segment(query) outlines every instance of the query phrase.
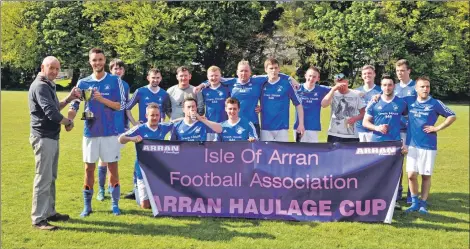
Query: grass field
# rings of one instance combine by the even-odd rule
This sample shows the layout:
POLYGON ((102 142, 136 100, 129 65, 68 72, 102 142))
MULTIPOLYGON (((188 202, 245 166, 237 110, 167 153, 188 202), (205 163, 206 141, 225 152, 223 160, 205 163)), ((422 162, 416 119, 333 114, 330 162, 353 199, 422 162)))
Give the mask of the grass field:
MULTIPOLYGON (((416 214, 406 215, 398 210, 391 225, 343 222, 333 223, 318 223, 212 218, 178 218, 164 217, 153 218, 150 210, 140 210, 133 200, 121 200, 120 205, 124 215, 114 217, 110 211, 110 199, 100 202, 93 200, 94 213, 86 219, 80 219, 79 214, 82 209, 83 166, 81 160, 81 149, 83 122, 77 118, 75 129, 68 133, 62 131, 60 142, 59 174, 57 182, 57 211, 71 215, 71 221, 59 225, 61 229, 54 232, 39 231, 32 228, 30 219, 34 161, 32 150, 28 142, 29 132, 29 117, 26 92, 7 92, 1 91, 1 194, 2 248, 330 248, 334 247, 351 248, 468 248, 469 238, 469 107, 464 105, 449 105, 458 115, 455 125, 439 133, 439 149, 429 202, 431 203, 429 217, 416 214)), ((128 145, 123 151, 120 163, 120 174, 123 194, 131 190, 133 163, 135 153, 132 145, 128 145)), ((323 130, 327 129, 329 110, 325 109, 322 116, 323 130)), ((326 141, 326 135, 324 130, 320 136, 320 141, 326 141)), ((66 93, 59 93, 59 98, 64 97, 66 93)))

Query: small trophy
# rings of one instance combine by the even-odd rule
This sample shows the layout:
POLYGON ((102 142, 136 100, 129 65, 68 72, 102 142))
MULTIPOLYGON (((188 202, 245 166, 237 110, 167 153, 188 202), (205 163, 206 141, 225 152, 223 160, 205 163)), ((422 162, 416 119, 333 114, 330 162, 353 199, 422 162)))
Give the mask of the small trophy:
POLYGON ((86 106, 84 112, 83 112, 81 120, 91 120, 95 119, 94 114, 94 113, 89 110, 89 101, 91 100, 92 96, 92 89, 90 88, 88 89, 82 90, 82 99, 86 102, 85 105, 86 106))

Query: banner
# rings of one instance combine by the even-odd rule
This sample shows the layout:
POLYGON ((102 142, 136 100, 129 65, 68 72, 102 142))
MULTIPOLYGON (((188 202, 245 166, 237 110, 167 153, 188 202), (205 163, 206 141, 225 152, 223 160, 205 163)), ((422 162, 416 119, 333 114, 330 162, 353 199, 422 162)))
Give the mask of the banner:
POLYGON ((154 215, 179 216, 226 217, 309 221, 351 221, 391 223, 403 160, 400 148, 402 142, 360 143, 326 143, 310 144, 306 143, 246 142, 185 142, 144 140, 136 145, 138 158, 154 215))

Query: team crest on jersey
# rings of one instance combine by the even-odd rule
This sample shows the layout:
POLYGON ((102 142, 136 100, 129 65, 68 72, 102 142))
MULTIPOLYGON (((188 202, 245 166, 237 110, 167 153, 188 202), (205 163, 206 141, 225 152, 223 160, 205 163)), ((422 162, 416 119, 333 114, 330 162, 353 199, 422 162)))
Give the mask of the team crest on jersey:
POLYGON ((398 106, 397 105, 393 105, 393 108, 396 112, 398 110, 398 106))
POLYGON ((219 91, 218 90, 218 95, 221 96, 223 96, 223 92, 219 91))
POLYGON ((246 130, 241 127, 237 127, 236 131, 238 135, 239 134, 240 135, 241 134, 246 130))
POLYGON ((110 89, 110 85, 108 84, 106 84, 104 88, 105 90, 109 90, 110 89))
POLYGON ((200 133, 201 129, 201 127, 196 127, 194 131, 196 133, 200 133))

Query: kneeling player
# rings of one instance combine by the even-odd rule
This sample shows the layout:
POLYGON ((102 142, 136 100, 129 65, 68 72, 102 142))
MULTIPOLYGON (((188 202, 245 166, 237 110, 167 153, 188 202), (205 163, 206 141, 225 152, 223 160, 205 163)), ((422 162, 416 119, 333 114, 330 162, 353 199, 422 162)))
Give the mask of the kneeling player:
MULTIPOLYGON (((160 111, 158 104, 154 103, 150 103, 146 108, 146 112, 145 116, 147 120, 147 123, 142 124, 135 126, 130 130, 123 134, 119 137, 119 141, 121 144, 125 144, 129 142, 137 143, 142 141, 143 137, 147 139, 164 140, 166 134, 170 132, 173 127, 173 123, 160 123, 161 116, 160 111)), ((135 165, 135 169, 137 181, 137 190, 136 192, 138 196, 137 201, 141 207, 146 209, 150 208, 150 204, 149 199, 147 192, 145 188, 145 184, 143 180, 142 172, 137 160, 136 158, 135 165)))
POLYGON ((184 99, 183 104, 184 119, 176 123, 175 123, 172 131, 170 140, 177 141, 197 141, 201 142, 206 141, 208 131, 212 130, 213 132, 218 133, 222 132, 222 128, 220 124, 215 122, 210 121, 205 118, 200 116, 197 112, 197 104, 196 99, 191 97, 184 99))
POLYGON ((258 140, 256 129, 253 123, 245 119, 239 117, 240 106, 240 102, 235 98, 228 98, 225 102, 225 110, 228 116, 228 120, 221 123, 222 127, 222 133, 216 135, 216 141, 253 141, 258 140))

